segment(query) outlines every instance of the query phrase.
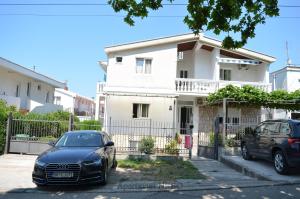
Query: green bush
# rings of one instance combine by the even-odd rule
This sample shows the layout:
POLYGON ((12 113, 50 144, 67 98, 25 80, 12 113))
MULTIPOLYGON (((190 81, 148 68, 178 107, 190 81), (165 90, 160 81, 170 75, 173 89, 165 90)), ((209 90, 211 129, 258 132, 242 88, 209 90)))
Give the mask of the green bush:
MULTIPOLYGON (((211 132, 209 135, 209 142, 210 140, 209 146, 214 146, 215 140, 215 133, 211 132)), ((221 146, 223 145, 222 133, 221 135, 219 132, 218 137, 218 145, 221 146)))
POLYGON ((175 155, 179 154, 178 143, 176 139, 172 140, 171 139, 171 143, 170 141, 167 145, 166 143, 165 149, 165 152, 168 154, 177 154, 175 155))
POLYGON ((99 131, 102 130, 102 126, 100 122, 97 120, 87 120, 83 121, 77 124, 79 125, 76 125, 75 123, 75 127, 76 129, 79 128, 79 130, 95 130, 99 131))
POLYGON ((147 137, 142 138, 139 144, 139 151, 146 154, 150 154, 154 153, 154 145, 155 141, 151 136, 147 136, 147 137))

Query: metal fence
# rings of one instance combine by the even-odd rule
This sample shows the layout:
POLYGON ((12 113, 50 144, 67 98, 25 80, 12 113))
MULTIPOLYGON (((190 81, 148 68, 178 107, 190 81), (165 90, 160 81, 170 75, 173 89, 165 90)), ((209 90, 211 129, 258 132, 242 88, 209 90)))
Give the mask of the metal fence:
POLYGON ((134 153, 139 153, 139 148, 146 137, 151 137, 154 141, 154 149, 155 153, 176 153, 179 155, 188 155, 189 151, 185 146, 185 135, 179 135, 180 129, 174 128, 173 123, 155 121, 147 119, 138 119, 134 120, 110 120, 108 125, 103 127, 109 134, 114 142, 118 153, 128 153, 126 152, 134 153), (176 132, 180 137, 174 145, 174 143, 176 132))

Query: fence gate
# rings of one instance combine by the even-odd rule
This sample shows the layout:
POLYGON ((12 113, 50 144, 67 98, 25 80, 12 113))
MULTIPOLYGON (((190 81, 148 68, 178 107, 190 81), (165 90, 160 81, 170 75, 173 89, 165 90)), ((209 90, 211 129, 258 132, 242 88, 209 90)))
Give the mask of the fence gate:
POLYGON ((50 148, 49 142, 57 140, 61 135, 67 131, 69 126, 68 121, 64 122, 60 121, 31 120, 20 119, 16 119, 10 118, 7 125, 7 137, 8 143, 7 152, 14 153, 37 154, 39 154, 46 150, 50 148))

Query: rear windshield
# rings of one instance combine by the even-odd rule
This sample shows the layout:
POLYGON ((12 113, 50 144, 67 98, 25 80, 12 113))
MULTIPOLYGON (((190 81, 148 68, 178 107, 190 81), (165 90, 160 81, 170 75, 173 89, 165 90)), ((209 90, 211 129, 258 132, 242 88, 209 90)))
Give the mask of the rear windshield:
POLYGON ((300 137, 300 122, 297 122, 293 123, 294 128, 293 135, 293 136, 298 137, 300 137))

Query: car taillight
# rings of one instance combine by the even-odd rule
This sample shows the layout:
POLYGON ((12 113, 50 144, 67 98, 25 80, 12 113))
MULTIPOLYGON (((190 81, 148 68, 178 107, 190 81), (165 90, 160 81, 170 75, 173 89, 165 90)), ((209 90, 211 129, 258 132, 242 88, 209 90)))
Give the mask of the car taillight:
POLYGON ((288 143, 290 147, 291 145, 291 148, 298 149, 299 149, 300 141, 300 139, 290 138, 288 138, 288 143))

